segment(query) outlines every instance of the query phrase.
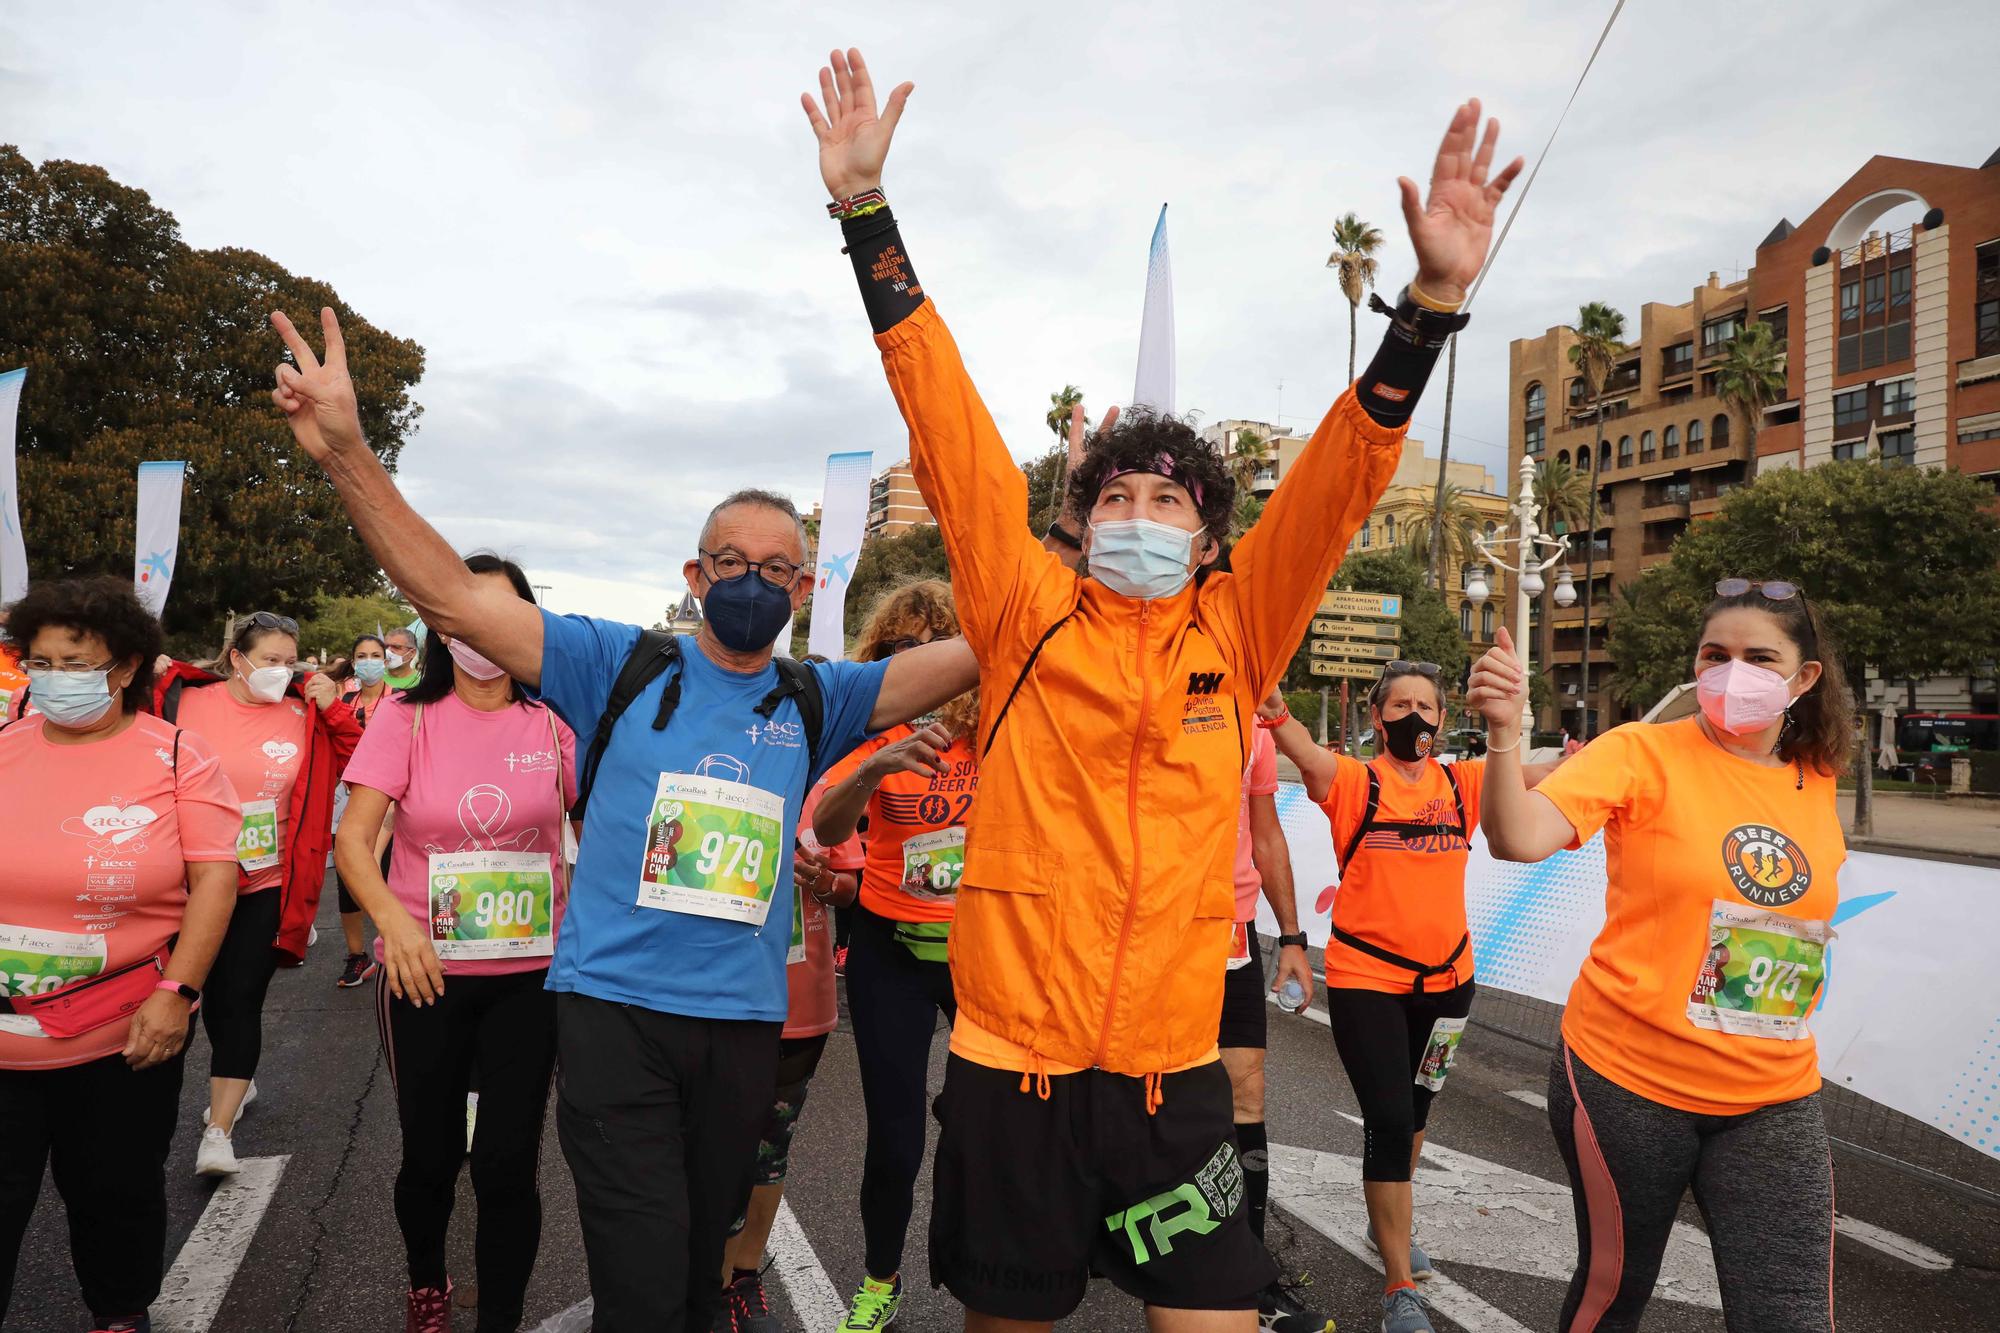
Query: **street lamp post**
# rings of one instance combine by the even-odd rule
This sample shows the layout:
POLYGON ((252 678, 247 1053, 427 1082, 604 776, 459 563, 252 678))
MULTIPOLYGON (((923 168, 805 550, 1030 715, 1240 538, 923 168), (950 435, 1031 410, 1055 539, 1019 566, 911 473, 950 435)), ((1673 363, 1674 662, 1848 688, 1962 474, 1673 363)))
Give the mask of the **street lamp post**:
MULTIPOLYGON (((1530 599, 1540 594, 1545 586, 1542 574, 1564 558, 1569 544, 1566 537, 1541 534, 1537 521, 1533 494, 1534 460, 1524 453, 1518 474, 1517 496, 1511 507, 1518 527, 1518 536, 1475 537, 1475 546, 1484 559, 1515 574, 1515 622, 1524 682, 1532 681, 1532 639, 1528 627, 1530 599), (1504 548, 1515 547, 1516 559, 1509 561, 1500 554, 1504 548), (1546 559, 1535 559, 1540 549, 1550 550, 1546 559)), ((1477 606, 1483 604, 1491 593, 1482 569, 1466 584, 1466 597, 1477 606)), ((1566 570, 1559 579, 1554 599, 1564 607, 1574 602, 1576 594, 1566 570)), ((1523 734, 1528 737, 1533 732, 1532 691, 1526 691, 1523 702, 1523 734)))

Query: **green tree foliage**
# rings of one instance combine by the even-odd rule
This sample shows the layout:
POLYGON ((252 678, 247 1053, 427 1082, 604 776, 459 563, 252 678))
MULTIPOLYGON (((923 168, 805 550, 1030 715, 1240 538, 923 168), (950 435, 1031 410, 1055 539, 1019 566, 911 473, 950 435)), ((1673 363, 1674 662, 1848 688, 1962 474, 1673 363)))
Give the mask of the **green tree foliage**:
POLYGON ((1737 331, 1725 345, 1723 358, 1717 368, 1717 392, 1725 401, 1744 415, 1748 441, 1753 445, 1765 408, 1783 397, 1787 386, 1785 349, 1775 338, 1770 325, 1762 321, 1753 321, 1737 331))
POLYGON ((328 662, 334 657, 347 655, 358 635, 384 632, 409 625, 416 617, 414 609, 397 597, 383 591, 361 595, 320 596, 309 616, 300 617, 301 653, 328 662))
POLYGON ((845 602, 845 634, 850 645, 883 594, 905 583, 925 578, 950 579, 950 573, 940 529, 928 523, 892 537, 877 538, 864 544, 857 559, 845 602))
POLYGON ((321 471, 298 453, 268 394, 281 346, 267 324, 270 310, 284 307, 306 324, 323 304, 341 315, 368 441, 391 469, 420 412, 409 393, 423 370, 423 349, 366 323, 324 283, 292 274, 268 258, 243 249, 197 250, 182 242, 174 216, 96 166, 56 160, 35 166, 11 146, 0 145, 0 369, 27 366, 18 433, 22 516, 32 577, 99 572, 130 574, 133 558, 136 465, 147 459, 181 459, 189 463, 174 587, 164 620, 170 635, 204 635, 226 609, 307 613, 320 595, 365 595, 375 588, 378 574, 321 471))
MULTIPOLYGON (((1399 654, 1405 659, 1439 663, 1448 689, 1456 689, 1468 664, 1467 650, 1456 615, 1440 591, 1426 584, 1424 559, 1411 548, 1395 548, 1349 556, 1336 571, 1332 588, 1393 594, 1403 597, 1399 654)), ((1310 675, 1309 633, 1285 677, 1286 689, 1304 689, 1326 683, 1325 679, 1310 675)))
POLYGON ((1326 263, 1326 267, 1335 270, 1340 287, 1350 306, 1350 343, 1348 382, 1352 383, 1355 378, 1357 328, 1356 317, 1359 305, 1376 282, 1380 262, 1374 257, 1385 241, 1382 232, 1350 211, 1337 220, 1332 230, 1335 246, 1326 263))

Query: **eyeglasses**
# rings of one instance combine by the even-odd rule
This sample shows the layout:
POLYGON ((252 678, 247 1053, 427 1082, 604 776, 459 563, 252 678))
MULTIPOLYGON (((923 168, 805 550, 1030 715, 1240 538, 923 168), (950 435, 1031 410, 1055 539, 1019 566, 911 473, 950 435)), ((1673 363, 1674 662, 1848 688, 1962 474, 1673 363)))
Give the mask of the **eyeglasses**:
POLYGON ((714 579, 723 582, 731 581, 753 571, 767 584, 780 589, 790 589, 804 570, 805 566, 779 558, 757 561, 751 561, 734 552, 714 552, 702 550, 698 553, 712 562, 714 579))
POLYGON ((113 663, 111 660, 95 665, 79 663, 56 663, 46 659, 33 658, 20 661, 20 666, 24 671, 75 675, 81 675, 108 670, 113 663))
POLYGON ((259 611, 237 620, 232 642, 240 647, 250 630, 255 629, 280 631, 296 639, 300 634, 298 622, 293 618, 263 611, 259 611))
POLYGON ((1385 675, 1419 674, 1433 680, 1437 679, 1441 673, 1441 667, 1434 663, 1396 659, 1387 663, 1384 669, 1385 675))
POLYGON ((888 642, 883 645, 889 655, 894 656, 930 643, 935 643, 954 636, 935 636, 928 641, 906 636, 888 642))
POLYGON ((1742 578, 1724 578, 1715 583, 1715 593, 1721 597, 1733 597, 1742 596, 1754 590, 1768 600, 1781 601, 1803 596, 1802 589, 1796 584, 1788 581, 1776 580, 1761 581, 1742 578))

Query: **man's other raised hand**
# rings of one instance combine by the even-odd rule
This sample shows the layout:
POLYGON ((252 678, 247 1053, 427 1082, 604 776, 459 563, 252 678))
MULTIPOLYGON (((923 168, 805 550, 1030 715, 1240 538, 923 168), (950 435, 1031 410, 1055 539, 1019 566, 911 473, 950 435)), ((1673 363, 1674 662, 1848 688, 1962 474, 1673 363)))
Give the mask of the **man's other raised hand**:
POLYGON ((1440 144, 1425 200, 1411 178, 1399 178, 1402 209, 1418 261, 1417 284, 1426 296, 1443 303, 1462 302, 1487 257, 1498 202, 1525 164, 1518 156, 1495 177, 1489 178, 1500 128, 1497 120, 1487 120, 1483 139, 1479 134, 1481 103, 1475 98, 1459 106, 1440 144))
POLYGON ((296 362, 280 362, 276 369, 272 400, 284 413, 300 447, 324 467, 343 451, 365 447, 342 334, 334 311, 329 306, 320 312, 326 354, 322 362, 283 311, 272 312, 271 321, 296 362))
POLYGON ((801 103, 819 143, 819 164, 824 182, 834 200, 846 199, 880 186, 883 165, 896 127, 914 85, 908 81, 894 88, 879 113, 872 82, 860 50, 831 51, 829 65, 820 69, 819 80, 824 110, 810 93, 802 94, 801 103))

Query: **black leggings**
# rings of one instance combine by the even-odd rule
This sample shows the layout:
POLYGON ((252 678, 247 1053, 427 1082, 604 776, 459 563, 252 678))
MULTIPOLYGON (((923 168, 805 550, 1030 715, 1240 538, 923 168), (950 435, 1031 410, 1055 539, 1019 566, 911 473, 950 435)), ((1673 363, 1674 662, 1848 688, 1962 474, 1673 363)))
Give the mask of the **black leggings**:
POLYGON ((444 992, 435 1004, 422 1007, 394 997, 383 980, 378 980, 378 1026, 395 1088, 403 1152, 394 1188, 395 1211, 405 1242, 411 1288, 444 1287, 446 1276, 446 1240, 460 1168, 466 1157, 467 1094, 476 1075, 479 1094, 475 1132, 469 1154, 478 1212, 475 1243, 480 1330, 510 1332, 518 1326, 542 1231, 537 1167, 555 1060, 555 996, 544 988, 546 969, 495 975, 447 974, 444 992))
POLYGON ((1548 1115, 1572 1183, 1580 1255, 1558 1324, 1563 1333, 1630 1333, 1640 1327, 1682 1197, 1691 1189, 1709 1234, 1729 1333, 1823 1333, 1834 1328, 1832 1304, 1834 1197, 1829 1143, 1818 1093, 1737 1115, 1705 1115, 1678 1110, 1639 1096, 1598 1075, 1563 1046, 1558 1047, 1549 1075, 1548 1115))
POLYGON ((262 1011, 268 987, 279 961, 274 945, 279 925, 282 888, 276 886, 239 896, 203 991, 201 1014, 211 1048, 211 1078, 253 1079, 257 1071, 262 1046, 262 1011))
POLYGON ((742 1193, 737 1216, 728 1233, 732 1238, 744 1229, 749 1196, 753 1188, 782 1185, 789 1172, 789 1150, 813 1077, 822 1059, 829 1035, 824 1032, 813 1036, 781 1039, 775 1094, 756 1153, 754 1167, 742 1193))
POLYGON ((1438 1020, 1466 1018, 1477 987, 1469 981, 1451 990, 1426 994, 1392 993, 1356 988, 1329 988, 1326 995, 1331 1030, 1338 1054, 1363 1112, 1364 1127, 1363 1181, 1409 1182, 1415 1135, 1425 1128, 1434 1091, 1415 1077, 1438 1020))
POLYGON ((894 939, 895 923, 857 906, 847 972, 847 997, 863 1091, 867 1132, 860 1200, 865 1242, 864 1259, 868 1274, 886 1281, 900 1270, 915 1186, 922 1165, 927 1129, 927 1080, 930 1054, 939 1012, 955 1020, 956 1005, 948 963, 920 960, 894 939))
MULTIPOLYGON (((98 1325, 143 1315, 161 1290, 168 1214, 163 1170, 174 1137, 185 1057, 135 1072, 116 1054, 81 1065, 44 1070, 0 1070, 0 1322, 5 1320, 23 1236, 37 1204, 46 1166, 66 1210, 72 1260, 84 1300, 98 1325)), ((30 1326, 47 1327, 43 1319, 29 1316, 30 1326)))

